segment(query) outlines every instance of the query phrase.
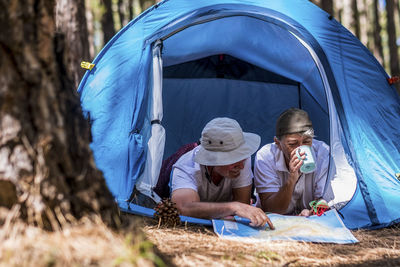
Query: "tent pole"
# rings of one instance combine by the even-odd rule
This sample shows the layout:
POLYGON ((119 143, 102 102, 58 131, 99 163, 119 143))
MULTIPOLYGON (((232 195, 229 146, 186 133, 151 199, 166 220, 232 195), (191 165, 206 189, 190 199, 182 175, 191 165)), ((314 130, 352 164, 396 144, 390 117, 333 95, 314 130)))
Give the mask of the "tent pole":
POLYGON ((298 89, 298 105, 299 109, 302 109, 301 93, 301 85, 298 81, 297 85, 298 89))

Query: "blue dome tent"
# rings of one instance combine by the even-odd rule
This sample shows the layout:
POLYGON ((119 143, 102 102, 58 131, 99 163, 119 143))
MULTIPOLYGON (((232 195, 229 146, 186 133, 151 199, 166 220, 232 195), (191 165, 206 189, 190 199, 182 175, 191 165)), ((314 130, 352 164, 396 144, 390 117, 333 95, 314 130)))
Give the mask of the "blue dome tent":
POLYGON ((182 145, 198 140, 203 126, 214 117, 225 116, 236 119, 245 131, 255 132, 262 136, 262 144, 273 141, 275 121, 281 112, 290 107, 300 107, 310 114, 318 138, 331 146, 331 165, 329 175, 334 197, 330 204, 338 209, 346 226, 351 229, 364 228, 380 228, 400 222, 400 183, 395 174, 400 172, 400 99, 393 86, 389 85, 385 71, 367 49, 354 36, 327 13, 306 0, 195 0, 164 0, 143 13, 118 32, 94 60, 95 67, 86 73, 79 87, 83 112, 91 119, 93 141, 91 145, 98 168, 103 171, 107 184, 121 207, 125 207, 135 188, 156 201, 160 199, 154 191, 162 161, 182 145))

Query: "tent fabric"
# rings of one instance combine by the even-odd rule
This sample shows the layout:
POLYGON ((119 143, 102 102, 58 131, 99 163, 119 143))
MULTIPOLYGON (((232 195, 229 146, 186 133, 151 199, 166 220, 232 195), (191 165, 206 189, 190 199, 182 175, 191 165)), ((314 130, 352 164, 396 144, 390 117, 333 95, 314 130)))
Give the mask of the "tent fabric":
MULTIPOLYGON (((118 204, 120 208, 120 210, 124 212, 147 217, 155 218, 154 213, 155 215, 155 210, 153 209, 147 208, 124 201, 119 201, 118 204)), ((212 221, 210 220, 179 215, 181 223, 190 223, 200 225, 208 226, 212 226, 212 221)))
POLYGON ((158 195, 153 193, 153 188, 157 181, 162 163, 162 156, 164 151, 165 141, 165 130, 161 123, 163 115, 162 86, 162 66, 161 43, 157 42, 153 47, 152 53, 153 57, 153 68, 152 77, 153 84, 151 92, 151 99, 149 107, 149 116, 151 128, 151 134, 149 138, 146 162, 143 173, 137 178, 136 187, 138 190, 146 193, 146 195, 150 196, 157 202, 161 201, 161 199, 158 195))
POLYGON ((262 136, 262 144, 272 141, 274 122, 281 111, 292 106, 300 107, 309 112, 318 138, 328 143, 331 148, 331 162, 330 179, 336 190, 346 189, 333 205, 344 206, 339 211, 345 224, 350 228, 379 228, 399 222, 400 184, 395 175, 400 169, 400 133, 397 128, 400 123, 400 100, 394 87, 387 83, 388 76, 373 56, 354 36, 327 13, 306 0, 216 0, 212 1, 164 0, 146 11, 118 32, 93 61, 95 67, 86 73, 78 89, 84 113, 92 119, 92 148, 97 166, 103 172, 110 190, 120 203, 129 199, 135 187, 149 196, 158 199, 152 188, 156 184, 162 159, 167 157, 182 145, 198 139, 202 128, 212 117, 229 116, 237 120, 245 131, 255 132, 262 136), (203 66, 217 61, 228 62, 231 68, 215 67, 216 76, 211 75, 212 68, 203 66), (239 75, 231 70, 248 72, 239 75))

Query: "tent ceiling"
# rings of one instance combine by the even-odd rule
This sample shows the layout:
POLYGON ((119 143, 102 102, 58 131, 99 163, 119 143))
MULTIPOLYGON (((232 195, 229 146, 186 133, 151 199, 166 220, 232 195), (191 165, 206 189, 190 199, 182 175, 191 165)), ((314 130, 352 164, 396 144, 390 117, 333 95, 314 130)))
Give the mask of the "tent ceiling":
POLYGON ((258 67, 264 70, 278 75, 284 77, 289 80, 300 82, 304 87, 320 106, 321 110, 328 114, 326 98, 322 82, 319 71, 314 61, 309 52, 299 41, 295 36, 286 29, 271 23, 255 18, 244 16, 236 16, 232 17, 228 17, 193 26, 181 31, 165 40, 163 44, 163 66, 166 67, 200 59, 215 55, 226 54, 258 67))
POLYGON ((221 78, 237 80, 241 80, 261 82, 283 84, 298 85, 297 82, 282 76, 266 70, 231 56, 229 55, 221 54, 207 57, 163 68, 163 78, 173 78, 177 79, 188 78, 221 78))

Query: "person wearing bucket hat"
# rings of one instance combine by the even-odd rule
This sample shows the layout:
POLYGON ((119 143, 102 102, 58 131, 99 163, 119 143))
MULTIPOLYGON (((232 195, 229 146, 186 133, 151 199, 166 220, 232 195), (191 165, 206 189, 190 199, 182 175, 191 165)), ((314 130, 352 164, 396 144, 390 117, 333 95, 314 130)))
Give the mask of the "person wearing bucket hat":
POLYGON ((175 203, 180 214, 200 218, 223 218, 236 215, 250 219, 252 226, 262 226, 266 224, 273 230, 272 222, 261 209, 250 205, 252 183, 253 175, 251 169, 251 155, 255 153, 259 147, 261 138, 256 134, 244 132, 237 121, 229 118, 216 118, 207 123, 202 132, 199 146, 181 156, 173 166, 172 172, 171 189, 172 193, 171 198, 175 203))
POLYGON ((290 108, 282 113, 278 118, 276 124, 276 135, 273 143, 265 145, 257 152, 254 165, 254 170, 256 191, 258 195, 256 206, 261 207, 265 211, 285 214, 309 216, 313 212, 309 205, 314 200, 321 199, 328 196, 324 195, 329 165, 329 146, 321 141, 314 139, 314 132, 312 123, 306 111, 296 108, 290 108), (303 166, 307 159, 314 159, 308 169, 303 166), (306 150, 312 155, 306 155, 306 150))

